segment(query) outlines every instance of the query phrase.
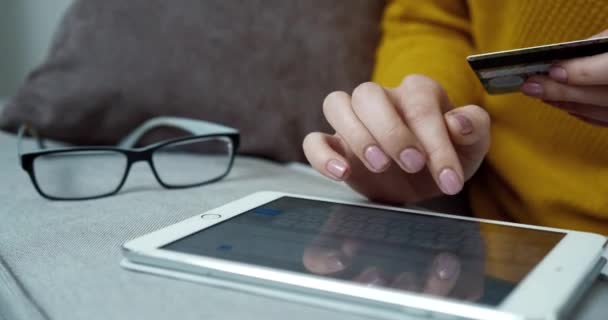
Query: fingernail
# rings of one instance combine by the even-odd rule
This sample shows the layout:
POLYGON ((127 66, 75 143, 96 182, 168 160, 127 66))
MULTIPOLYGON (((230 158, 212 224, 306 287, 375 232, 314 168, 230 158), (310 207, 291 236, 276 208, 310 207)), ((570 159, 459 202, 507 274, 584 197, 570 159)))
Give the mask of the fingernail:
POLYGON ((410 173, 415 173, 419 171, 424 167, 425 163, 425 158, 417 149, 413 148, 408 148, 401 152, 400 159, 406 171, 410 173))
POLYGON ((365 157, 374 170, 379 171, 385 168, 389 163, 389 159, 379 147, 375 146, 369 146, 365 151, 365 157))
POLYGON ((562 67, 556 66, 549 68, 549 76, 553 79, 559 82, 566 83, 567 83, 568 79, 567 71, 562 67))
POLYGON ((444 193, 450 195, 454 195, 460 192, 462 188, 462 183, 459 177, 455 171, 451 169, 445 169, 439 174, 440 186, 444 193))
POLYGON ((466 116, 462 114, 458 113, 454 113, 450 114, 450 116, 455 119, 456 119, 460 126, 460 133, 463 135, 467 135, 472 133, 473 131, 473 125, 471 120, 466 116))
POLYGON ((333 273, 341 271, 345 269, 345 265, 335 253, 329 253, 328 255, 323 258, 325 268, 328 273, 333 273))
POLYGON ((341 161, 337 160, 332 160, 327 163, 326 168, 329 173, 334 177, 337 179, 341 179, 343 178, 345 174, 347 169, 347 165, 341 161))
POLYGON ((521 91, 525 94, 529 96, 536 97, 542 97, 542 96, 544 92, 543 88, 539 83, 531 82, 525 82, 521 87, 521 91))
POLYGON ((436 275, 442 280, 450 280, 457 276, 460 271, 460 264, 457 258, 453 257, 452 255, 446 254, 441 254, 438 258, 436 262, 436 275))

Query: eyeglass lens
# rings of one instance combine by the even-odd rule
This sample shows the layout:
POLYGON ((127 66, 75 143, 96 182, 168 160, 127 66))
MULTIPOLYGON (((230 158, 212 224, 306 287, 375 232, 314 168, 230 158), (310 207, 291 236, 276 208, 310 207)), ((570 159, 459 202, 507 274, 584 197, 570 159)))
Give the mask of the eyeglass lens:
POLYGON ((41 191, 46 195, 57 198, 75 199, 98 196, 111 193, 118 188, 127 167, 127 157, 120 152, 108 151, 71 151, 69 152, 53 153, 39 156, 35 160, 33 165, 37 184, 41 191))
POLYGON ((152 156, 153 164, 160 180, 167 185, 177 187, 181 187, 199 184, 219 178, 226 174, 229 169, 233 150, 232 144, 230 139, 226 137, 213 137, 211 138, 203 138, 180 141, 166 145, 156 150, 152 156))

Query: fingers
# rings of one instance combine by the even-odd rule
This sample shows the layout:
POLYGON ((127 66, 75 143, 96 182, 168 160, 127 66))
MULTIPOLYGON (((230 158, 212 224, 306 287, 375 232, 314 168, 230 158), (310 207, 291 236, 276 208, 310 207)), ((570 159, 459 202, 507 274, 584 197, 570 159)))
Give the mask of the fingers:
POLYGON ((306 248, 303 255, 303 264, 307 270, 316 274, 324 275, 336 273, 347 269, 350 265, 356 253, 357 243, 352 240, 347 239, 340 243, 331 243, 324 241, 314 244, 306 248))
POLYGON ((391 161, 371 134, 355 113, 351 105, 351 99, 349 95, 343 92, 335 92, 326 97, 323 107, 324 114, 329 123, 336 131, 339 136, 342 137, 350 149, 366 166, 370 171, 379 173, 387 169, 391 161))
POLYGON ((573 116, 577 118, 582 121, 595 126, 602 127, 608 127, 608 121, 604 121, 591 118, 587 117, 587 116, 571 113, 569 113, 573 116))
POLYGON ((484 285, 485 281, 484 272, 483 268, 471 269, 472 270, 467 269, 467 266, 461 266, 461 272, 457 284, 451 289, 450 296, 470 301, 477 301, 483 296, 484 292, 484 285))
POLYGON ((350 173, 350 167, 348 162, 343 155, 344 151, 342 150, 342 154, 336 151, 343 149, 342 144, 339 137, 316 132, 307 135, 304 140, 303 147, 305 155, 311 165, 319 172, 332 179, 340 181, 346 179, 350 173))
POLYGON ((563 84, 555 81, 547 77, 539 76, 530 77, 522 86, 521 89, 524 94, 537 98, 549 101, 557 101, 574 102, 582 104, 588 104, 602 106, 608 105, 608 90, 606 90, 606 86, 580 86, 563 84))
POLYGON ((344 253, 339 250, 335 249, 319 247, 313 246, 315 247, 309 247, 305 249, 303 257, 303 263, 306 269, 316 274, 325 275, 339 272, 347 268, 348 260, 344 253))
POLYGON ((480 254, 477 258, 464 258, 467 260, 460 260, 460 272, 457 283, 450 292, 450 296, 472 301, 477 301, 484 295, 485 271, 484 273, 485 267, 483 258, 484 254, 480 254))
POLYGON ((586 86, 593 85, 604 85, 608 84, 608 53, 607 53, 564 61, 555 65, 549 71, 549 76, 554 80, 561 83, 573 85, 582 85, 586 86))
POLYGON ((481 107, 474 105, 469 105, 453 109, 444 115, 450 137, 455 146, 463 167, 464 176, 467 180, 477 171, 489 149, 491 140, 490 129, 490 118, 487 112, 481 107))
POLYGON ((423 292, 434 295, 447 296, 452 290, 458 281, 461 270, 461 265, 459 259, 451 253, 440 253, 435 259, 425 287, 423 292))
POLYGON ((468 146, 480 143, 480 141, 485 141, 489 140, 490 118, 487 112, 481 107, 474 105, 465 106, 453 109, 444 115, 452 141, 457 145, 468 146))
POLYGON ((441 107, 447 103, 447 98, 445 93, 437 83, 430 79, 422 76, 408 76, 400 88, 399 105, 407 126, 415 134, 427 155, 427 165, 438 186, 445 194, 454 195, 461 191, 464 181, 463 171, 455 149, 451 142, 444 120, 441 107))
MULTIPOLYGON (((575 85, 595 85, 608 84, 608 73, 603 70, 608 70, 608 53, 564 61, 553 66, 549 71, 549 76, 554 80, 561 83, 565 83, 575 85)), ((607 29, 589 38, 592 39, 608 37, 608 29, 607 29)))
POLYGON ((461 272, 461 266, 460 261, 455 255, 448 253, 441 253, 436 256, 431 265, 431 268, 425 283, 420 283, 419 275, 413 272, 404 272, 396 276, 391 284, 392 287, 413 292, 423 292, 429 294, 441 296, 448 296, 458 282, 461 272))
POLYGON ((425 159, 424 155, 421 151, 423 149, 416 137, 403 122, 399 114, 390 100, 384 88, 377 84, 373 83, 364 83, 356 88, 353 93, 352 100, 352 107, 356 115, 378 143, 383 150, 405 171, 411 173, 415 173, 423 169, 425 165, 425 159))
POLYGON ((333 212, 321 228, 321 233, 305 248, 302 259, 303 264, 307 270, 314 273, 324 275, 337 273, 345 270, 351 265, 357 254, 360 245, 356 240, 348 238, 336 238, 328 235, 333 230, 341 224, 343 213, 339 212, 333 212))
POLYGON ((469 178, 479 165, 489 146, 489 116, 478 107, 470 106, 444 117, 444 110, 450 109, 448 97, 438 83, 424 76, 415 75, 407 77, 398 89, 386 89, 374 83, 365 83, 356 88, 351 96, 343 92, 334 92, 325 99, 323 107, 324 115, 336 132, 334 136, 317 133, 310 134, 304 141, 304 151, 312 166, 325 175, 336 180, 354 179, 351 173, 358 173, 357 166, 365 166, 370 172, 379 173, 387 171, 392 162, 396 162, 401 170, 411 174, 424 173, 427 181, 435 180, 432 192, 439 190, 445 194, 452 195, 461 192, 465 179, 469 178), (463 160, 474 159, 473 163, 461 164, 463 160), (464 149, 464 157, 457 154, 464 149), (361 162, 352 162, 355 157, 361 162), (426 165, 428 171, 421 172, 426 165))
POLYGON ((585 104, 569 102, 546 102, 556 107, 575 115, 584 116, 594 118, 601 118, 603 117, 608 119, 608 108, 600 106, 585 104))
POLYGON ((391 285, 391 287, 402 290, 413 292, 419 292, 420 290, 419 280, 417 276, 414 272, 403 272, 396 276, 391 285))
POLYGON ((368 286, 373 286, 382 287, 386 286, 387 282, 384 278, 380 270, 376 267, 371 267, 366 269, 362 272, 358 276, 354 278, 354 281, 364 284, 368 286))
POLYGON ((554 102, 546 101, 546 103, 558 108, 583 121, 593 125, 604 127, 608 127, 608 108, 599 106, 582 104, 569 102, 554 102))

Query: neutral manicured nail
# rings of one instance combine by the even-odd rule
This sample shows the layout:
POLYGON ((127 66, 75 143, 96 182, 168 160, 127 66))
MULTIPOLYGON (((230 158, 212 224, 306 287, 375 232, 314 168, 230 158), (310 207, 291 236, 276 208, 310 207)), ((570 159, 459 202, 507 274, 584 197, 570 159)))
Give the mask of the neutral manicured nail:
POLYGON ((441 254, 437 259, 435 268, 437 276, 442 280, 450 280, 457 276, 460 271, 460 263, 456 258, 451 255, 447 254, 441 254))
POLYGON ((376 146, 369 146, 365 151, 365 157, 374 170, 379 171, 383 169, 388 165, 390 160, 384 153, 381 149, 376 146))
POLYGON ((419 171, 424 167, 425 163, 425 159, 421 152, 414 148, 408 148, 401 152, 400 156, 400 160, 406 171, 410 173, 415 173, 419 171))
POLYGON ((460 192, 462 188, 462 183, 457 173, 452 169, 445 169, 441 171, 439 176, 440 186, 444 193, 450 195, 454 195, 460 192))
POLYGON ((347 170, 347 168, 346 164, 341 161, 337 160, 332 160, 327 163, 326 168, 329 173, 334 177, 337 179, 342 179, 344 176, 347 170))
POLYGON ((521 87, 521 91, 525 94, 529 96, 536 97, 542 97, 544 92, 544 90, 542 86, 538 83, 534 82, 525 82, 521 87))
POLYGON ((460 133, 463 135, 467 135, 472 133, 474 128, 473 127, 472 121, 466 116, 462 114, 458 113, 454 113, 450 114, 450 116, 455 119, 458 123, 460 127, 460 133))
POLYGON ((559 82, 566 83, 567 83, 568 79, 567 71, 562 67, 556 66, 549 68, 549 76, 553 79, 559 82))

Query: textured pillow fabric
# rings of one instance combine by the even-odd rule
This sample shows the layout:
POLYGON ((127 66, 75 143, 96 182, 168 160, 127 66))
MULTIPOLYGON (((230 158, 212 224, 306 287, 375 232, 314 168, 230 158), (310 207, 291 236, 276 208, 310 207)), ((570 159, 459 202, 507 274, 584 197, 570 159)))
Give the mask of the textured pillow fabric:
POLYGON ((379 32, 379 22, 385 2, 378 0, 257 0, 237 1, 215 0, 76 0, 66 14, 57 32, 46 61, 29 75, 22 87, 6 107, 0 120, 0 128, 13 131, 20 123, 27 122, 49 137, 79 144, 112 144, 147 118, 162 115, 174 115, 198 118, 225 124, 241 129, 243 153, 284 161, 302 160, 301 141, 307 132, 326 128, 321 107, 324 96, 332 90, 352 90, 357 84, 370 78, 379 32))

